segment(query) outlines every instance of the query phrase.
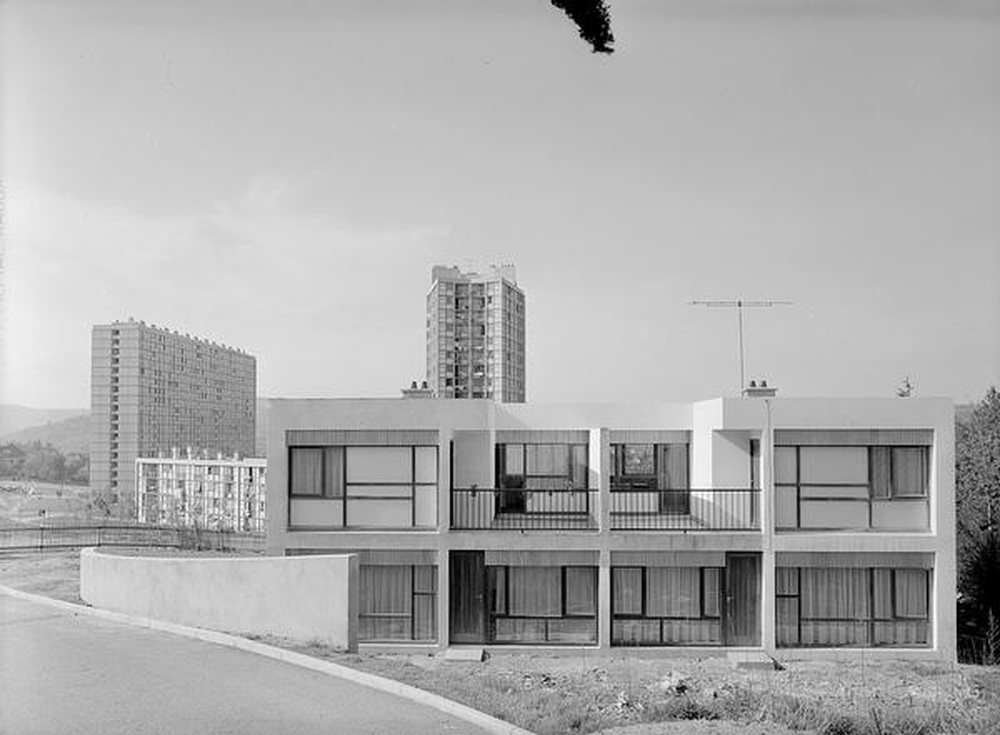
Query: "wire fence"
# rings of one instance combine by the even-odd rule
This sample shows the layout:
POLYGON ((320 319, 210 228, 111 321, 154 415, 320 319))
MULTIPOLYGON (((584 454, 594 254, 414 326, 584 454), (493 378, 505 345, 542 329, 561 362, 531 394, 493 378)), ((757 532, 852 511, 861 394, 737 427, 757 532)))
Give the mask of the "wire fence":
POLYGON ((43 525, 0 528, 0 553, 10 551, 38 551, 96 546, 161 547, 191 549, 264 553, 266 544, 266 534, 163 526, 137 525, 102 525, 43 525))

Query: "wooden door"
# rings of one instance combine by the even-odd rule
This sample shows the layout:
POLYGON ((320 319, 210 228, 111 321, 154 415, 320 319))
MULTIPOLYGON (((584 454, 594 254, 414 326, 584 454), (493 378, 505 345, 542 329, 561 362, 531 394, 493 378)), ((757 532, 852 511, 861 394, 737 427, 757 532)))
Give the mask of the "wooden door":
POLYGON ((449 636, 451 643, 485 643, 485 622, 486 618, 485 599, 485 560, 483 551, 451 551, 449 558, 449 636))
POLYGON ((761 642, 760 606, 761 560, 759 553, 727 553, 725 581, 726 604, 724 608, 725 620, 725 637, 724 644, 730 646, 758 646, 761 642))

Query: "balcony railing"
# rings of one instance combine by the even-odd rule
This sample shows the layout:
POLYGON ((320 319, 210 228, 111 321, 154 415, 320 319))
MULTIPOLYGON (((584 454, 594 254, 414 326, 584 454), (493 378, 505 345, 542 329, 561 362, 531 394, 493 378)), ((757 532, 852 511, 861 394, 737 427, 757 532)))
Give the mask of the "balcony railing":
POLYGON ((588 489, 552 490, 462 488, 451 490, 451 525, 452 529, 531 530, 598 530, 595 516, 597 491, 588 489))
POLYGON ((760 530, 760 490, 753 488, 714 488, 682 490, 617 490, 611 492, 611 530, 718 531, 760 530))

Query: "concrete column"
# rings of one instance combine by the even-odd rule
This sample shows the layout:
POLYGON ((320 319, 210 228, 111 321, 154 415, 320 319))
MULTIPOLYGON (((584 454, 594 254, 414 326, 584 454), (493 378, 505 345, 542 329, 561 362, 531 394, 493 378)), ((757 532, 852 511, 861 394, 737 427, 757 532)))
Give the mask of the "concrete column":
POLYGON ((593 493, 596 506, 592 511, 597 522, 600 532, 607 533, 611 528, 610 516, 611 508, 610 485, 610 474, 608 465, 610 448, 609 443, 610 432, 608 428, 599 428, 589 430, 589 446, 588 450, 589 474, 589 486, 597 492, 593 493))
POLYGON ((451 491, 452 479, 451 468, 453 464, 452 447, 453 432, 449 429, 442 429, 439 433, 439 460, 438 483, 438 532, 447 532, 451 525, 451 491))
POLYGON ((447 549, 440 549, 438 553, 437 566, 437 632, 438 650, 446 650, 449 642, 449 596, 450 591, 449 582, 449 553, 447 549))
POLYGON ((760 510, 761 514, 761 529, 763 536, 761 568, 761 640, 764 651, 773 656, 776 652, 775 637, 775 580, 774 521, 775 497, 773 477, 774 473, 774 448, 772 418, 772 405, 770 400, 764 398, 764 424, 761 435, 761 454, 762 458, 760 510))
MULTIPOLYGON (((452 476, 451 469, 453 465, 452 449, 453 431, 449 429, 442 429, 439 433, 439 462, 438 485, 439 489, 438 526, 438 534, 449 534, 451 525, 451 494, 452 476)), ((446 543, 444 548, 439 549, 437 557, 437 641, 439 650, 447 649, 449 641, 449 554, 446 543)))
POLYGON ((612 620, 611 551, 606 548, 601 548, 599 555, 598 584, 598 644, 602 650, 609 650, 611 646, 612 620))
POLYGON ((932 577, 933 603, 933 644, 944 661, 955 661, 957 657, 957 610, 955 605, 957 581, 956 525, 954 500, 955 494, 955 454, 953 410, 949 402, 946 413, 938 420, 934 438, 931 488, 931 529, 940 544, 934 556, 934 568, 932 577))

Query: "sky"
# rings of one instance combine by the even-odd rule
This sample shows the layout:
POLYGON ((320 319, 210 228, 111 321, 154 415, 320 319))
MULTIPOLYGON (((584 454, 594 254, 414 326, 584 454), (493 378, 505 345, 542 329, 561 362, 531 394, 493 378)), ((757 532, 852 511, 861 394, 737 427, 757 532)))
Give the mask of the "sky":
POLYGON ((243 348, 258 358, 258 393, 268 397, 393 396, 425 371, 425 299, 434 263, 473 269, 513 262, 527 299, 527 392, 529 401, 689 401, 739 392, 736 312, 690 305, 701 299, 781 299, 793 304, 745 313, 746 372, 791 396, 891 396, 908 375, 917 395, 976 401, 1000 381, 1000 0, 689 0, 609 0, 616 53, 594 55, 568 19, 545 0, 241 0, 0 0, 0 170, 3 212, 0 329, 0 402, 40 407, 88 407, 91 325, 132 317, 243 348))

